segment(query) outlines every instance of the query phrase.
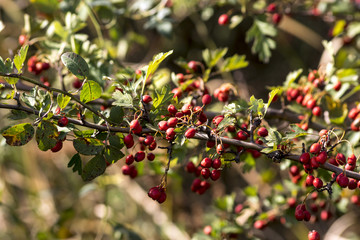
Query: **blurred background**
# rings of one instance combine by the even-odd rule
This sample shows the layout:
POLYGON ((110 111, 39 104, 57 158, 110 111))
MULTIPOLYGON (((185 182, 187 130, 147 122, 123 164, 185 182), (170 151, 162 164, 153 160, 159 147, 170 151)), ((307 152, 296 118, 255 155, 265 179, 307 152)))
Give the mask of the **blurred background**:
MULTIPOLYGON (((57 153, 39 151, 34 140, 22 147, 12 147, 5 144, 5 139, 1 137, 0 158, 0 239, 150 239, 209 239, 202 232, 205 225, 212 224, 214 219, 224 219, 217 224, 236 219, 223 211, 245 201, 247 194, 243 192, 249 185, 256 186, 260 196, 272 193, 277 183, 276 179, 288 179, 288 173, 266 159, 257 160, 256 169, 244 174, 238 163, 224 170, 221 179, 215 183, 207 193, 200 196, 190 191, 190 187, 193 177, 184 170, 185 162, 171 167, 167 192, 168 200, 161 206, 147 196, 148 189, 158 184, 162 176, 145 172, 149 167, 145 165, 136 179, 132 180, 121 173, 122 160, 108 167, 105 174, 88 183, 84 183, 81 178, 66 165, 75 152, 71 142, 65 141, 63 150, 57 153)), ((148 64, 154 54, 174 49, 174 53, 162 65, 164 71, 180 72, 184 71, 175 63, 178 58, 201 61, 204 48, 228 47, 228 55, 245 54, 249 67, 212 79, 207 85, 211 93, 224 82, 233 83, 242 97, 247 100, 250 95, 266 99, 268 92, 266 86, 281 85, 289 72, 301 68, 305 71, 318 68, 324 49, 320 41, 333 38, 329 33, 334 24, 323 18, 300 14, 285 16, 276 27, 278 32, 274 38, 277 45, 267 63, 261 61, 257 55, 252 53, 250 44, 245 41, 246 35, 254 19, 245 16, 241 23, 232 29, 217 24, 218 18, 222 13, 233 13, 236 1, 174 0, 162 1, 148 0, 140 1, 110 0, 106 1, 84 0, 43 1, 37 0, 0 0, 0 55, 4 59, 13 55, 19 47, 18 39, 21 34, 26 34, 26 16, 30 16, 31 21, 38 21, 37 29, 31 29, 31 39, 37 39, 30 52, 35 53, 45 30, 41 24, 46 25, 55 17, 62 19, 66 12, 77 14, 87 25, 79 31, 90 36, 89 40, 102 46, 124 66, 135 68, 148 64), (169 10, 159 11, 155 7, 159 4, 169 10), (49 9, 49 1, 55 9, 49 9), (98 24, 94 25, 94 16, 98 24)), ((317 229, 325 239, 360 239, 356 223, 359 219, 359 209, 354 205, 345 210, 346 214, 338 219, 333 206, 329 204, 335 215, 329 221, 312 223, 310 229, 317 229)), ((253 239, 306 239, 309 224, 291 221, 293 212, 289 211, 283 218, 262 231, 254 230, 253 239)), ((15 122, 7 118, 9 111, 0 110, 0 129, 15 122)), ((166 154, 158 150, 160 166, 166 162, 166 154)), ((294 1, 303 2, 304 6, 312 6, 314 1, 294 1)), ((263 6, 267 5, 267 1, 254 1, 263 6)), ((281 201, 286 204, 286 196, 279 196, 281 201)), ((243 239, 241 234, 233 239, 243 239)))

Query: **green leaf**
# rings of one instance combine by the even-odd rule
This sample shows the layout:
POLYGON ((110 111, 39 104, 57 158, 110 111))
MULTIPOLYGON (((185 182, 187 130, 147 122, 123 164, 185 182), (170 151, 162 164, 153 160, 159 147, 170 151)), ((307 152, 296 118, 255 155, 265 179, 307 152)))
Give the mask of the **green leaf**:
POLYGON ((263 112, 264 114, 265 110, 264 104, 262 99, 257 99, 253 96, 251 96, 250 99, 249 106, 250 104, 249 110, 252 110, 253 112, 254 113, 260 117, 263 117, 263 112))
POLYGON ((112 97, 115 101, 111 104, 118 106, 126 108, 134 108, 133 101, 133 97, 129 94, 125 92, 123 93, 120 91, 115 91, 112 96, 112 97))
POLYGON ((18 71, 19 74, 23 73, 22 72, 23 65, 26 59, 28 48, 29 46, 27 45, 23 45, 25 46, 22 46, 18 53, 19 54, 16 54, 13 61, 15 66, 18 71))
POLYGON ((80 100, 84 102, 85 103, 91 101, 92 101, 101 97, 102 91, 101 86, 96 82, 91 80, 84 82, 82 89, 80 93, 80 100))
POLYGON ((334 28, 333 26, 332 34, 334 37, 340 34, 344 31, 346 24, 347 24, 345 20, 341 19, 341 20, 336 21, 334 28))
POLYGON ((24 119, 28 117, 28 114, 22 111, 18 110, 15 110, 13 109, 12 108, 11 113, 8 117, 8 119, 15 120, 19 120, 24 119))
POLYGON ((266 138, 266 140, 270 143, 271 143, 275 146, 279 145, 282 141, 282 135, 277 131, 271 128, 269 129, 267 130, 269 130, 269 134, 266 138))
POLYGON ((222 131, 223 130, 227 127, 231 125, 234 125, 236 121, 237 120, 233 117, 231 117, 225 116, 223 120, 220 123, 217 128, 218 131, 222 131))
POLYGON ((57 9, 58 11, 59 1, 57 0, 31 0, 30 2, 34 5, 39 12, 49 14, 53 14, 57 9))
POLYGON ((164 85, 166 86, 162 87, 161 91, 159 92, 156 90, 155 89, 156 96, 153 100, 153 104, 152 109, 154 109, 154 110, 161 107, 161 106, 166 105, 172 98, 173 100, 173 92, 172 94, 169 85, 164 85))
POLYGON ((222 48, 220 49, 211 50, 207 49, 203 50, 202 55, 203 58, 205 62, 208 67, 209 68, 210 68, 214 67, 221 58, 225 56, 228 50, 228 48, 222 48))
POLYGON ((90 181, 97 177, 101 175, 105 172, 106 166, 106 162, 104 156, 100 155, 97 155, 93 158, 84 166, 81 176, 84 181, 90 181))
MULTIPOLYGON (((4 61, 6 62, 2 62, 2 58, 1 61, 0 68, 2 68, 1 72, 6 73, 11 73, 13 70, 13 63, 11 59, 9 58, 8 58, 4 61)), ((8 77, 4 77, 4 78, 8 84, 15 84, 17 83, 19 79, 18 78, 8 77)))
POLYGON ((248 154, 242 154, 241 156, 241 160, 244 161, 244 166, 243 164, 242 169, 243 173, 249 172, 251 170, 255 167, 256 163, 255 159, 254 158, 251 153, 246 153, 248 154))
POLYGON ((54 147, 57 143, 59 134, 57 128, 55 124, 49 121, 44 120, 40 122, 36 131, 36 140, 38 144, 39 149, 43 151, 46 151, 54 147))
POLYGON ((261 61, 266 62, 266 64, 269 60, 271 56, 271 49, 274 49, 276 46, 276 42, 272 39, 269 37, 274 37, 277 33, 276 29, 272 24, 255 19, 253 24, 251 28, 247 31, 246 36, 246 42, 250 42, 253 41, 252 52, 254 54, 258 54, 261 61))
POLYGON ((290 127, 292 131, 290 132, 286 132, 285 135, 284 139, 289 139, 289 140, 303 136, 305 136, 309 134, 309 133, 298 126, 299 125, 294 124, 290 124, 290 127))
POLYGON ((6 139, 6 143, 9 145, 14 146, 20 146, 24 145, 30 141, 33 137, 34 133, 34 128, 28 123, 23 123, 4 129, 6 130, 2 130, 2 136, 6 139))
POLYGON ((99 153, 103 150, 104 146, 104 145, 101 140, 94 138, 78 138, 73 140, 73 145, 75 149, 75 150, 81 154, 86 155, 95 155, 99 153))
POLYGON ((61 94, 58 94, 57 99, 58 106, 62 109, 63 109, 67 106, 71 99, 70 96, 65 95, 61 94))
POLYGON ((269 107, 273 99, 278 93, 280 90, 280 88, 275 88, 277 89, 273 89, 269 94, 269 98, 268 102, 265 106, 264 117, 266 114, 267 110, 269 107))
POLYGON ((75 53, 71 52, 67 52, 61 55, 61 59, 63 63, 69 70, 72 73, 78 78, 81 80, 89 76, 89 69, 88 65, 84 59, 80 56, 75 53))
POLYGON ((220 209, 220 210, 229 212, 230 213, 232 212, 234 207, 236 194, 234 192, 233 194, 224 196, 225 197, 221 197, 215 200, 215 206, 220 209))
POLYGON ((248 104, 245 100, 241 99, 240 99, 235 102, 232 103, 225 106, 224 107, 224 111, 225 115, 228 114, 235 114, 240 112, 243 111, 247 110, 249 108, 248 104))
POLYGON ((146 73, 146 77, 145 77, 143 82, 142 91, 141 93, 143 94, 145 88, 145 84, 153 75, 159 66, 162 61, 167 57, 173 53, 173 50, 172 50, 165 53, 160 53, 153 57, 153 59, 149 64, 146 73))
POLYGON ((104 155, 105 158, 108 163, 114 163, 125 156, 121 151, 121 150, 124 146, 124 144, 121 138, 117 135, 110 135, 109 138, 109 145, 105 148, 104 155))
POLYGON ((356 35, 360 34, 360 22, 356 21, 349 23, 348 27, 347 28, 347 34, 350 38, 354 38, 356 35))
POLYGON ((70 168, 72 167, 72 171, 74 172, 78 172, 79 175, 83 174, 82 173, 82 163, 81 158, 79 153, 76 153, 71 159, 68 164, 67 167, 70 168))
POLYGON ((292 72, 290 72, 287 76, 285 81, 283 85, 285 87, 289 87, 300 75, 303 71, 302 69, 297 69, 299 70, 296 70, 292 72))
POLYGON ((225 72, 229 72, 238 69, 242 68, 247 67, 249 63, 245 60, 245 55, 238 55, 236 54, 231 57, 227 58, 226 58, 224 63, 220 69, 220 71, 225 72))
POLYGON ((115 106, 111 108, 110 113, 109 120, 114 123, 121 124, 123 122, 124 112, 122 108, 123 107, 117 106, 115 106))
POLYGON ((244 191, 245 195, 249 197, 252 197, 257 196, 257 188, 254 186, 249 186, 245 188, 244 191))
POLYGON ((52 26, 54 30, 55 34, 56 34, 63 39, 67 39, 69 34, 64 28, 60 22, 56 20, 52 22, 52 26))

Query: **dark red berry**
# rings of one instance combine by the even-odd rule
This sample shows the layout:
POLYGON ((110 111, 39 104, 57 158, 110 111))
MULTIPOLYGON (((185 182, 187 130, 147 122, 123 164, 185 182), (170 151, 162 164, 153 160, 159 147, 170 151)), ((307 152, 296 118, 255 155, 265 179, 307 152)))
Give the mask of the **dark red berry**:
POLYGON ((76 90, 77 89, 81 88, 82 84, 82 81, 80 79, 76 78, 73 83, 73 86, 76 90))
POLYGON ((160 204, 164 202, 165 202, 165 201, 167 197, 166 193, 163 191, 161 191, 161 194, 159 198, 157 200, 159 204, 160 202, 160 204))
POLYGON ((219 159, 214 159, 212 162, 212 167, 215 169, 217 169, 221 167, 221 160, 219 159))
POLYGON ((61 150, 63 146, 63 142, 60 140, 58 140, 55 146, 52 148, 51 149, 52 152, 57 152, 61 150))
POLYGON ((126 146, 128 149, 132 147, 133 147, 134 143, 133 136, 130 134, 128 134, 128 135, 124 137, 124 142, 126 146))
POLYGON ((211 173, 211 176, 210 176, 213 181, 215 181, 219 179, 221 175, 221 171, 216 169, 213 169, 211 173))
POLYGON ((191 161, 187 163, 186 168, 185 168, 187 172, 191 173, 195 172, 196 168, 193 162, 192 163, 191 161))
POLYGON ((134 158, 132 154, 131 154, 126 157, 125 162, 127 165, 131 165, 134 161, 134 158))
POLYGON ((201 171, 201 175, 206 179, 210 177, 211 173, 209 169, 207 168, 203 168, 201 171))
POLYGON ((58 124, 60 127, 64 127, 67 126, 68 122, 68 118, 64 116, 62 117, 58 120, 58 124))
POLYGON ((318 189, 322 188, 323 186, 323 181, 319 178, 315 178, 313 182, 313 186, 318 189))
POLYGON ((343 84, 339 81, 337 81, 333 87, 333 88, 335 91, 339 91, 342 85, 343 84))
POLYGON ((205 168, 210 168, 212 165, 212 159, 211 159, 207 157, 203 159, 202 160, 200 164, 200 165, 205 168))
POLYGON ((315 178, 313 175, 308 175, 306 178, 305 183, 306 181, 306 186, 313 186, 313 182, 315 178))
POLYGON ((336 158, 335 157, 337 163, 340 165, 344 165, 346 163, 346 159, 344 155, 345 154, 339 153, 337 153, 336 158))
POLYGON ((145 152, 141 151, 138 151, 135 155, 135 161, 139 162, 145 159, 145 152))
POLYGON ((169 105, 167 109, 170 114, 175 115, 177 112, 177 110, 175 106, 173 105, 169 105))
POLYGON ((211 103, 212 99, 210 95, 209 94, 205 94, 202 98, 202 101, 203 105, 207 105, 211 103))
POLYGON ((149 161, 153 161, 155 158, 155 154, 154 154, 150 152, 150 153, 147 154, 147 158, 149 161))
POLYGON ((148 196, 154 200, 156 200, 160 197, 161 193, 160 189, 158 188, 160 187, 152 187, 148 192, 148 196))
POLYGON ((300 157, 300 159, 301 163, 306 164, 310 162, 310 154, 307 152, 303 153, 300 157))

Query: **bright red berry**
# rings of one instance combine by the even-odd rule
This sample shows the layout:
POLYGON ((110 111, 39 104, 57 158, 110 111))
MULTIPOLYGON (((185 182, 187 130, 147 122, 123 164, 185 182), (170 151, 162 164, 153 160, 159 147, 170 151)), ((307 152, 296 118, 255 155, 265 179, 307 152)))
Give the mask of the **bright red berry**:
POLYGON ((325 163, 327 159, 327 155, 326 151, 321 151, 323 152, 320 152, 316 158, 316 161, 320 163, 320 164, 324 164, 325 163))
POLYGON ((225 25, 229 23, 229 16, 227 14, 223 14, 219 16, 218 20, 218 24, 221 25, 225 25))
POLYGON ((310 149, 310 153, 317 154, 319 153, 321 149, 321 145, 319 143, 315 143, 311 145, 310 149))
POLYGON ((312 110, 313 115, 316 116, 320 116, 321 114, 321 108, 319 106, 315 106, 312 110))
POLYGON ((159 130, 161 131, 165 131, 169 128, 168 123, 167 121, 160 121, 158 124, 159 130))
POLYGON ((186 130, 185 135, 186 138, 193 138, 195 135, 197 131, 195 128, 190 128, 186 130))
POLYGON ((343 84, 339 81, 337 81, 333 87, 333 88, 335 91, 339 91, 342 85, 343 84))
POLYGON ((305 183, 306 181, 306 186, 313 186, 313 182, 315 178, 313 175, 308 175, 306 178, 305 183))
POLYGON ((260 127, 257 132, 258 136, 263 137, 269 136, 268 135, 268 130, 264 127, 260 127))
POLYGON ((215 169, 217 169, 221 167, 221 160, 217 158, 213 160, 212 163, 212 167, 215 169))
POLYGON ((177 110, 175 106, 173 105, 169 105, 167 109, 170 114, 175 115, 177 112, 177 110))
POLYGON ((323 186, 323 181, 319 178, 315 178, 313 182, 313 186, 318 189, 322 188, 323 186))
POLYGON ((176 117, 172 117, 168 119, 167 124, 169 127, 175 127, 176 126, 178 121, 176 117))
POLYGON ((219 144, 218 143, 216 150, 219 155, 223 154, 224 150, 224 149, 223 145, 219 144))
POLYGON ((310 162, 310 154, 307 152, 303 153, 300 157, 300 162, 304 164, 306 164, 310 162))
POLYGON ((211 173, 209 169, 207 168, 203 168, 201 171, 201 175, 206 179, 210 177, 211 173))
POLYGON ((126 157, 125 162, 127 165, 131 165, 134 161, 134 158, 132 154, 131 154, 126 157))
POLYGON ((203 105, 207 105, 211 103, 212 99, 210 95, 209 94, 205 94, 202 98, 202 101, 203 105))
POLYGON ((124 142, 126 146, 128 149, 132 147, 133 147, 134 143, 133 136, 130 134, 128 134, 128 135, 124 137, 124 142))
POLYGON ((200 164, 200 165, 205 168, 210 168, 212 165, 212 159, 211 159, 207 157, 203 159, 202 160, 200 164))
POLYGON ((308 240, 320 240, 320 235, 317 231, 313 230, 309 232, 308 235, 308 240))
POLYGON ((24 45, 27 40, 27 39, 26 35, 23 35, 23 34, 19 36, 18 41, 21 46, 24 45))
POLYGON ((152 101, 152 100, 151 96, 147 95, 145 95, 142 97, 142 101, 145 103, 148 103, 152 101))
POLYGON ((138 119, 134 119, 136 120, 132 120, 130 123, 130 130, 132 130, 135 134, 139 134, 142 130, 142 128, 138 119))
POLYGON ((344 165, 346 163, 346 159, 344 155, 345 154, 339 153, 337 153, 336 158, 335 157, 337 163, 340 165, 344 165))
POLYGON ((160 187, 152 187, 148 192, 148 196, 154 200, 156 200, 161 196, 161 192, 159 188, 160 187))
POLYGON ((258 220, 254 222, 254 228, 258 229, 262 230, 261 229, 265 228, 267 224, 266 224, 265 220, 258 220))

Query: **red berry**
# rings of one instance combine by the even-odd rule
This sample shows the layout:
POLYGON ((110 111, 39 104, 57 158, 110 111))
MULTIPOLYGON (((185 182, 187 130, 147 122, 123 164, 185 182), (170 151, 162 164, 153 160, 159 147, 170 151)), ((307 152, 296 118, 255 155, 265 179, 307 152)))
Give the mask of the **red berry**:
POLYGON ((139 120, 135 119, 136 120, 132 120, 130 123, 130 130, 132 130, 135 134, 139 134, 142 130, 142 128, 140 124, 139 120))
POLYGON ((340 165, 344 165, 346 163, 346 159, 344 155, 345 154, 339 153, 336 155, 336 162, 340 165))
POLYGON ((175 138, 176 133, 174 128, 168 128, 166 131, 166 139, 171 141, 172 140, 175 138))
POLYGON ((310 154, 307 152, 303 153, 300 157, 300 162, 304 164, 306 164, 310 162, 310 154))
POLYGON ((82 85, 82 81, 79 79, 77 77, 73 83, 73 87, 76 89, 82 88, 81 87, 82 85))
POLYGON ((215 169, 217 169, 221 167, 221 160, 219 159, 214 159, 212 162, 212 167, 215 169))
POLYGON ((206 148, 211 148, 215 146, 215 141, 209 140, 208 139, 206 146, 208 147, 206 148))
POLYGON ((207 105, 211 103, 212 99, 210 95, 209 94, 205 94, 202 98, 202 101, 203 105, 207 105))
POLYGON ((238 214, 242 211, 243 207, 243 204, 237 204, 235 207, 234 211, 237 215, 238 214))
POLYGON ((148 146, 154 142, 155 140, 153 136, 151 135, 147 135, 145 139, 144 140, 144 144, 148 146))
POLYGON ((160 189, 158 188, 160 187, 152 187, 148 192, 148 196, 154 200, 156 200, 160 197, 161 193, 160 189))
POLYGON ((218 19, 218 24, 221 25, 225 25, 229 23, 229 16, 226 14, 222 14, 218 19))
POLYGON ((354 120, 357 116, 359 114, 359 110, 357 108, 353 108, 349 111, 348 116, 349 118, 354 120))
POLYGON ((352 165, 356 165, 356 158, 354 154, 352 154, 348 157, 347 162, 347 163, 352 165))
POLYGON ((128 149, 132 147, 133 147, 134 143, 133 136, 130 134, 128 134, 128 135, 124 137, 124 142, 126 146, 128 149))
POLYGON ((126 157, 125 162, 127 165, 131 165, 134 161, 134 158, 132 154, 131 154, 126 157))
POLYGON ((176 126, 178 121, 176 117, 172 117, 168 119, 167 124, 169 127, 175 127, 176 126))
POLYGON ((311 217, 311 215, 309 211, 304 211, 304 221, 309 221, 311 217))
POLYGON ((63 146, 63 142, 60 140, 58 140, 55 146, 52 148, 51 149, 52 152, 57 152, 61 150, 63 146))
POLYGON ((320 240, 320 235, 317 231, 313 230, 309 232, 308 235, 308 240, 320 240))
POLYGON ((184 104, 181 110, 181 112, 185 115, 189 115, 191 114, 192 106, 193 105, 186 103, 188 104, 184 104))
POLYGON ((296 206, 296 199, 293 197, 287 199, 287 203, 290 208, 292 208, 296 206))
POLYGON ((142 101, 145 103, 148 103, 152 101, 152 100, 151 96, 147 95, 145 95, 142 97, 142 101))
POLYGON ((276 10, 276 4, 274 3, 272 3, 268 5, 266 9, 266 11, 270 13, 274 13, 276 10))
POLYGON ((264 137, 268 136, 268 132, 266 128, 264 127, 260 127, 257 132, 257 133, 260 137, 264 137))
POLYGON ((212 121, 215 126, 218 126, 220 123, 224 118, 224 116, 222 115, 217 115, 219 116, 215 116, 212 121))
POLYGON ((321 149, 321 145, 319 143, 315 143, 311 145, 310 149, 310 153, 317 154, 319 153, 321 149))
POLYGON ((221 171, 216 169, 213 169, 211 173, 211 176, 210 176, 213 181, 215 181, 219 179, 221 175, 221 171))
POLYGON ((349 179, 344 175, 342 174, 344 173, 342 173, 338 175, 336 179, 336 181, 339 185, 340 187, 345 188, 347 187, 349 183, 349 179))
POLYGON ((221 155, 224 151, 224 149, 223 145, 219 144, 218 143, 216 150, 219 155, 221 155))
POLYGON ((180 98, 182 94, 182 90, 179 88, 175 88, 170 92, 174 94, 175 95, 172 97, 176 98, 174 97, 180 98))
POLYGON ((169 128, 168 123, 167 121, 160 121, 158 124, 159 130, 161 131, 165 131, 169 128))
POLYGON ((209 225, 208 225, 206 226, 205 226, 203 230, 204 234, 209 235, 211 235, 212 229, 213 228, 209 225))
POLYGON ((321 114, 321 108, 319 106, 315 106, 312 110, 313 115, 318 116, 322 115, 321 114))
POLYGON ((211 173, 209 169, 207 168, 203 168, 201 171, 201 175, 206 179, 210 177, 211 173))
POLYGON ((68 122, 68 118, 64 116, 62 117, 58 120, 58 124, 60 127, 64 127, 67 126, 68 122))
POLYGON ((185 133, 185 137, 188 138, 193 138, 195 135, 197 131, 197 130, 193 128, 189 128, 185 133))
POLYGON ((298 167, 294 165, 293 166, 292 165, 290 169, 290 173, 292 176, 296 176, 299 175, 300 172, 298 167))
POLYGON ((323 181, 319 178, 315 178, 313 182, 313 186, 318 189, 322 188, 323 186, 323 181))
POLYGON ((247 140, 248 136, 248 135, 245 131, 241 130, 237 133, 237 139, 239 140, 243 140, 243 141, 247 140))
POLYGON ((320 164, 324 164, 325 163, 327 159, 327 155, 326 151, 322 151, 322 153, 321 151, 317 157, 316 156, 316 161, 320 163, 320 164))
POLYGON ((337 81, 333 87, 333 88, 335 91, 339 91, 342 85, 343 84, 339 81, 337 81))
POLYGON ((27 40, 27 39, 26 35, 23 35, 23 34, 19 36, 18 41, 21 46, 24 45, 27 40))
POLYGON ((147 154, 147 158, 149 161, 153 161, 155 159, 155 155, 153 153, 149 153, 147 154))
POLYGON ((301 221, 303 221, 305 216, 304 211, 301 209, 296 209, 295 212, 295 216, 296 220, 301 221))
POLYGON ((159 204, 160 202, 160 204, 164 202, 165 202, 165 201, 167 197, 166 193, 163 191, 161 191, 161 194, 159 198, 157 200, 159 204))
POLYGON ((306 181, 306 186, 313 186, 313 182, 315 178, 313 175, 308 175, 306 178, 305 183, 306 181))
POLYGON ((277 25, 278 24, 279 24, 282 19, 282 15, 278 13, 274 13, 272 16, 272 22, 277 25))
POLYGON ((139 162, 145 159, 145 152, 141 151, 138 151, 135 155, 135 161, 139 162))
POLYGON ((42 70, 48 70, 50 68, 50 64, 47 62, 42 62, 42 70))
POLYGON ((324 221, 329 220, 332 216, 331 212, 327 210, 322 210, 320 214, 320 218, 324 221))
POLYGON ((203 167, 206 168, 210 168, 212 165, 212 159, 205 157, 207 158, 202 159, 201 163, 199 164, 203 167))
POLYGON ((175 106, 173 105, 169 105, 167 109, 169 113, 173 115, 177 113, 177 110, 175 106))
POLYGON ((316 100, 312 99, 309 99, 306 104, 306 107, 309 109, 313 109, 316 105, 316 100))
POLYGON ((354 179, 350 179, 348 186, 349 189, 352 190, 356 189, 358 185, 358 181, 354 179))
POLYGON ((198 69, 198 63, 195 61, 190 61, 188 62, 188 66, 192 71, 196 72, 198 69))
POLYGON ((185 168, 187 172, 191 173, 195 172, 196 168, 193 162, 192 163, 191 161, 187 163, 186 168, 185 168))
POLYGON ((262 230, 261 229, 265 228, 267 224, 266 224, 265 220, 258 220, 254 222, 254 228, 258 229, 262 230))

